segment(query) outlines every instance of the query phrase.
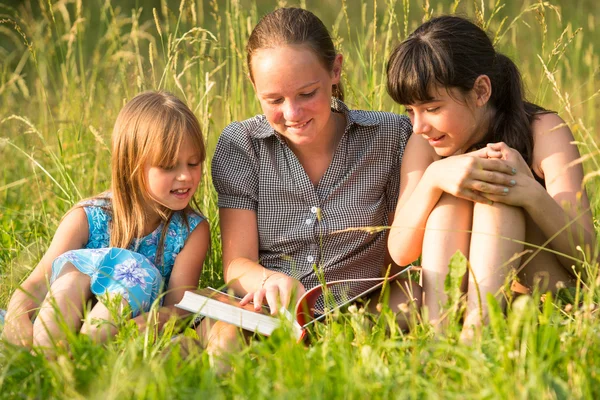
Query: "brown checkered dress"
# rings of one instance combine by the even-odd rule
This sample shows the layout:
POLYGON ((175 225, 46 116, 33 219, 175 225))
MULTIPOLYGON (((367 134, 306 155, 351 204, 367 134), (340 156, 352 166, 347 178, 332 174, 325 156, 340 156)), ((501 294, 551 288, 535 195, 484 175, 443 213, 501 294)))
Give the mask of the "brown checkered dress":
MULTIPOLYGON (((388 226, 388 213, 394 212, 398 197, 401 158, 412 129, 408 118, 387 112, 349 110, 343 102, 332 98, 332 111, 346 114, 347 125, 329 167, 317 185, 313 185, 295 155, 282 138, 269 124, 264 115, 228 125, 220 136, 212 162, 212 179, 219 196, 218 206, 224 208, 250 209, 257 213, 260 263, 267 268, 287 274, 301 281, 307 290, 320 283, 317 276, 321 273, 326 281, 378 277, 384 261, 387 231, 372 233, 361 231, 337 232, 346 228, 388 226)), ((352 286, 335 296, 353 296, 370 287, 372 282, 352 286)))

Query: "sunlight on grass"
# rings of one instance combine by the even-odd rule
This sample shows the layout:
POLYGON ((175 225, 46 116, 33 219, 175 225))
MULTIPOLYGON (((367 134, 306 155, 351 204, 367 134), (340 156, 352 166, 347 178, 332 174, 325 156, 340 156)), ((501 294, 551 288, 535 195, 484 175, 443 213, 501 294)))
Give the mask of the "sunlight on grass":
MULTIPOLYGON (((600 139, 597 134, 600 119, 599 56, 600 37, 596 27, 600 10, 594 1, 582 0, 577 8, 567 0, 511 2, 496 1, 388 0, 357 2, 344 0, 308 1, 256 1, 252 0, 166 1, 59 0, 0 3, 0 156, 4 161, 0 184, 0 307, 5 307, 13 291, 39 260, 63 214, 79 199, 107 190, 110 180, 110 133, 121 105, 143 89, 167 89, 186 101, 199 118, 211 155, 220 131, 231 121, 244 119, 261 112, 246 71, 244 50, 247 37, 260 16, 280 5, 303 5, 316 13, 327 24, 344 58, 343 82, 350 107, 403 112, 385 93, 385 62, 391 48, 428 17, 457 10, 488 28, 500 50, 514 59, 523 73, 531 100, 559 113, 572 130, 580 149, 597 232, 599 224, 600 139)), ((185 340, 193 341, 195 334, 172 321, 159 336, 151 331, 140 333, 124 320, 117 338, 105 346, 93 344, 87 337, 74 335, 52 362, 40 354, 0 344, 0 398, 361 398, 600 398, 600 279, 597 266, 588 259, 582 265, 582 279, 576 288, 567 288, 556 298, 537 292, 513 300, 505 314, 496 301, 490 299, 490 324, 472 345, 460 344, 459 301, 455 275, 447 283, 455 301, 447 306, 448 324, 446 334, 435 336, 432 328, 415 320, 409 333, 399 331, 388 308, 377 318, 356 307, 333 315, 327 324, 314 325, 309 347, 295 342, 284 328, 268 339, 255 338, 241 353, 226 357, 232 371, 218 377, 205 353, 185 340)), ((212 241, 200 285, 222 286, 222 278, 216 195, 211 183, 208 163, 196 199, 210 222, 212 241)), ((458 272, 467 267, 457 255, 455 262, 458 272)))

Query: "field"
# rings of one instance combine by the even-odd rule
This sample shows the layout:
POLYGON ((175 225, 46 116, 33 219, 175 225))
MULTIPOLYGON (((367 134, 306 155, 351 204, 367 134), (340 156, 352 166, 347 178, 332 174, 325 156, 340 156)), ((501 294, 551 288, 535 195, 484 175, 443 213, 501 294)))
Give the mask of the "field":
MULTIPOLYGON (((0 262, 0 308, 4 308, 14 290, 42 257, 63 214, 77 201, 107 189, 110 181, 110 136, 116 115, 124 102, 145 89, 167 89, 186 101, 200 119, 211 155, 220 132, 229 122, 261 113, 245 67, 245 41, 260 16, 280 5, 301 5, 321 16, 345 58, 343 80, 349 106, 355 108, 404 112, 385 93, 385 61, 392 47, 429 16, 458 11, 486 27, 502 52, 514 59, 524 75, 530 100, 556 112, 568 123, 578 142, 598 233, 600 156, 600 51, 600 5, 594 0, 528 1, 375 0, 362 2, 346 0, 260 1, 253 0, 187 1, 32 0, 0 2, 0 262)), ((140 334, 125 323, 116 339, 106 345, 94 345, 82 337, 72 336, 69 350, 51 362, 42 355, 0 344, 0 398, 348 398, 474 398, 481 399, 514 398, 533 399, 600 398, 600 281, 597 265, 584 261, 589 277, 581 282, 573 299, 555 300, 541 294, 520 298, 509 307, 505 318, 497 307, 491 310, 491 323, 471 346, 458 343, 459 325, 452 319, 446 334, 435 336, 427 324, 418 324, 409 334, 397 331, 388 312, 377 318, 353 309, 316 328, 309 348, 294 342, 285 330, 265 340, 254 340, 240 353, 227 358, 232 370, 219 376, 211 367, 207 355, 197 348, 184 360, 173 341, 175 324, 171 322, 160 336, 151 331, 140 334)), ((211 226, 212 243, 200 285, 221 286, 222 278, 216 196, 210 180, 209 164, 196 197, 211 226)))

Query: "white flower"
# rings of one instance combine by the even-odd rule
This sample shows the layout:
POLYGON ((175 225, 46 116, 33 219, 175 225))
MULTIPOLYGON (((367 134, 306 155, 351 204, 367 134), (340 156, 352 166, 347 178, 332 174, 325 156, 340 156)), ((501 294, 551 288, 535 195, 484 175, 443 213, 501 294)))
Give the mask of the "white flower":
POLYGON ((128 287, 132 287, 138 285, 140 285, 143 290, 146 286, 146 283, 144 278, 149 276, 148 272, 141 268, 136 260, 132 259, 128 259, 122 263, 115 265, 114 270, 115 270, 114 277, 115 279, 123 284, 128 287))

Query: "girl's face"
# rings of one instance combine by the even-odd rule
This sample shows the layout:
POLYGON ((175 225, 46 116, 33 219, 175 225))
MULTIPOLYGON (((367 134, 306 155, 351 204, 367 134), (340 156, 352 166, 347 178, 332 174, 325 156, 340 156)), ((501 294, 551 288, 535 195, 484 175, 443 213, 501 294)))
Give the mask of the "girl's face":
POLYGON ((201 158, 189 137, 185 137, 181 144, 178 156, 173 165, 165 166, 154 166, 147 163, 144 168, 145 180, 147 183, 148 196, 161 205, 175 211, 184 209, 188 205, 194 194, 198 186, 201 176, 201 158))
POLYGON ((437 155, 445 157, 464 153, 473 145, 482 140, 485 135, 484 120, 484 108, 475 106, 475 92, 471 91, 466 96, 456 89, 449 89, 450 93, 444 87, 436 87, 432 94, 433 100, 427 102, 407 105, 405 106, 413 127, 413 132, 422 136, 434 149, 437 155))
POLYGON ((332 85, 339 83, 342 61, 341 54, 336 57, 332 71, 326 69, 312 50, 304 45, 286 45, 280 47, 261 49, 254 54, 251 60, 253 84, 265 116, 273 129, 283 136, 291 147, 300 147, 328 143, 329 138, 335 131, 335 123, 331 115, 331 103, 332 85))

